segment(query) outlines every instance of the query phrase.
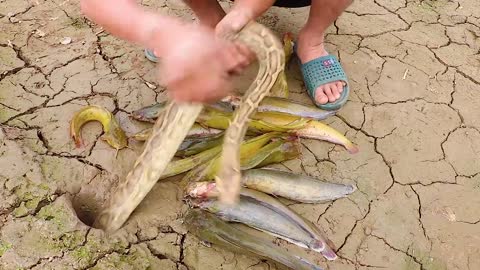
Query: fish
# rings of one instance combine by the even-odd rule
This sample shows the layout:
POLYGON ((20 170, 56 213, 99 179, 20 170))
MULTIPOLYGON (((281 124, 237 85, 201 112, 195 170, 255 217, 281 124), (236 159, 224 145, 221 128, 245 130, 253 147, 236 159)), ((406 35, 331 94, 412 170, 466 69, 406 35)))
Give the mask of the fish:
POLYGON ((240 196, 238 203, 232 206, 223 204, 214 198, 195 200, 190 201, 190 205, 215 214, 223 220, 229 222, 241 223, 263 232, 267 233, 303 248, 313 250, 318 252, 322 251, 317 247, 323 247, 322 243, 318 243, 318 240, 314 239, 311 235, 289 219, 288 216, 283 215, 275 210, 256 201, 244 196, 240 196))
MULTIPOLYGON (((324 110, 317 107, 288 99, 288 98, 272 96, 266 96, 262 101, 257 109, 257 112, 273 112, 284 113, 293 116, 311 119, 319 120, 323 120, 335 115, 337 111, 335 110, 324 110)), ((226 97, 217 103, 226 103, 234 109, 240 105, 241 97, 232 95, 226 97)))
MULTIPOLYGON (((256 112, 251 118, 248 127, 248 131, 252 133, 261 133, 277 131, 300 137, 302 138, 326 141, 343 146, 350 154, 355 154, 359 152, 359 147, 337 130, 317 120, 294 116, 289 114, 277 112, 256 112)), ((197 122, 206 126, 222 130, 228 128, 232 114, 211 108, 203 110, 205 111, 197 117, 197 122)))
MULTIPOLYGON (((242 187, 240 191, 240 197, 246 197, 259 203, 288 218, 295 223, 305 231, 309 233, 311 237, 317 240, 317 246, 310 249, 319 252, 328 260, 332 261, 337 259, 337 255, 334 250, 330 247, 331 241, 325 238, 318 228, 312 223, 301 216, 273 197, 264 193, 250 189, 242 187)), ((186 188, 186 195, 192 198, 198 198, 202 199, 213 198, 217 198, 219 194, 218 190, 216 187, 216 183, 212 182, 206 182, 200 183, 190 183, 186 188)))
POLYGON ((261 167, 276 163, 280 163, 284 161, 293 159, 299 157, 301 154, 301 150, 300 143, 298 139, 279 139, 263 147, 254 155, 247 159, 247 158, 241 160, 241 170, 243 171, 248 170, 252 168, 261 167))
POLYGON ((283 36, 283 41, 285 56, 285 63, 289 63, 290 60, 293 54, 294 48, 293 50, 294 44, 294 38, 293 33, 289 32, 285 32, 283 36))
MULTIPOLYGON (((271 91, 271 95, 279 97, 288 98, 289 94, 289 90, 288 85, 286 74, 286 69, 284 69, 285 70, 281 73, 280 73, 275 83, 272 87, 271 91)), ((285 66, 288 64, 291 57, 293 53, 293 35, 290 33, 285 33, 283 36, 283 45, 285 57, 285 66)))
MULTIPOLYGON (((240 159, 241 170, 247 170, 251 168, 260 167, 274 163, 278 163, 298 157, 301 153, 300 145, 298 141, 283 139, 281 139, 271 142, 266 145, 262 146, 255 152, 241 154, 240 159)), ((220 160, 220 156, 216 156, 208 165, 206 169, 201 175, 203 180, 210 180, 215 178, 221 166, 220 160)), ((198 177, 193 178, 198 180, 198 177)))
MULTIPOLYGON (((241 164, 251 160, 253 156, 254 158, 259 152, 263 152, 262 149, 269 146, 272 140, 276 139, 280 139, 285 136, 280 133, 276 132, 272 132, 270 133, 266 133, 246 140, 241 144, 240 149, 240 158, 241 164)), ((220 164, 220 151, 215 156, 209 156, 209 160, 204 161, 201 165, 196 166, 189 171, 185 176, 181 182, 186 183, 193 181, 200 181, 204 179, 213 179, 215 174, 218 172, 220 164)), ((295 153, 289 154, 294 151, 287 147, 285 150, 290 152, 284 154, 285 158, 292 157, 295 153)), ((219 145, 205 151, 212 151, 211 149, 220 149, 221 152, 221 145, 219 145)), ((202 154, 202 152, 196 155, 202 154)))
POLYGON ((162 102, 156 103, 152 105, 147 106, 140 109, 132 112, 129 116, 134 119, 139 121, 146 122, 155 123, 156 120, 167 104, 165 100, 162 102))
POLYGON ((185 139, 182 143, 175 155, 175 156, 180 157, 187 157, 207 150, 220 145, 223 143, 223 134, 221 134, 213 137, 209 137, 202 139, 185 139))
POLYGON ((320 203, 346 197, 356 191, 356 186, 325 182, 313 177, 274 169, 259 168, 257 169, 252 169, 242 172, 242 183, 245 187, 269 194, 286 198, 295 201, 305 203, 320 203))
MULTIPOLYGON (((291 100, 285 97, 267 96, 260 103, 254 115, 258 112, 275 112, 284 113, 293 116, 306 118, 308 119, 323 120, 335 115, 337 111, 333 110, 324 110, 314 106, 291 100)), ((131 113, 130 117, 136 120, 146 122, 154 123, 164 108, 166 103, 164 102, 160 102, 137 110, 131 113)), ((226 113, 233 113, 236 108, 240 105, 241 100, 241 96, 231 95, 213 103, 206 105, 206 108, 213 109, 226 113)))
POLYGON ((122 129, 117 120, 111 112, 100 106, 94 105, 89 105, 76 112, 73 116, 70 122, 70 136, 74 141, 77 148, 84 146, 81 134, 81 129, 84 124, 91 121, 99 121, 102 125, 104 133, 100 138, 108 143, 112 147, 118 151, 124 148, 128 147, 128 139, 125 133, 122 129))
MULTIPOLYGON (((164 109, 167 103, 166 101, 162 101, 139 109, 134 111, 130 115, 130 117, 138 121, 153 123, 155 123, 156 119, 160 116, 164 109)), ((204 105, 222 111, 229 112, 233 112, 233 107, 224 102, 218 102, 206 105, 204 105)))
POLYGON ((333 128, 329 127, 329 126, 318 121, 312 120, 307 125, 302 128, 290 132, 302 138, 327 141, 335 144, 342 145, 346 149, 348 153, 353 154, 358 153, 360 149, 357 145, 352 142, 342 134, 333 128))
POLYGON ((197 209, 191 209, 184 218, 184 223, 188 231, 194 235, 200 240, 238 253, 257 257, 270 260, 283 265, 291 269, 300 270, 322 270, 324 269, 295 254, 294 251, 287 251, 273 244, 268 238, 252 234, 247 230, 224 221, 211 213, 197 209))
MULTIPOLYGON (((314 204, 327 202, 346 197, 357 190, 356 185, 346 184, 348 185, 326 182, 312 177, 269 168, 257 168, 243 171, 241 180, 244 187, 255 190, 278 197, 282 197, 297 202, 314 204)), ((191 185, 207 186, 207 182, 202 181, 191 185)), ((209 187, 211 189, 217 188, 214 185, 209 187)), ((189 188, 193 190, 193 186, 189 188)))
POLYGON ((208 149, 199 153, 185 158, 172 161, 168 164, 164 172, 159 179, 164 179, 170 177, 187 172, 209 161, 213 158, 217 156, 222 150, 221 145, 208 149))
MULTIPOLYGON (((224 130, 216 129, 208 127, 205 127, 195 122, 187 134, 186 138, 184 139, 188 140, 192 140, 196 139, 197 142, 202 141, 207 138, 217 137, 220 134, 224 133, 224 130)), ((146 141, 151 135, 152 131, 152 127, 147 127, 149 128, 144 129, 139 132, 138 132, 131 136, 134 139, 138 141, 146 141)))

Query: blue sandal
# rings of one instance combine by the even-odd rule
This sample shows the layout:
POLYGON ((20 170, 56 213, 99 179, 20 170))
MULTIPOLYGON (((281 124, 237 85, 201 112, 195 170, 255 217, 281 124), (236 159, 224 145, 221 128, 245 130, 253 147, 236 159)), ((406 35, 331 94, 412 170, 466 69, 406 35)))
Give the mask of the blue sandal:
MULTIPOLYGON (((308 94, 315 104, 321 109, 333 111, 338 110, 347 102, 349 95, 349 85, 347 77, 337 58, 333 55, 329 55, 317 58, 303 64, 302 64, 297 54, 297 61, 300 67, 308 94), (340 98, 335 101, 324 104, 317 104, 315 101, 315 97, 316 89, 321 85, 322 85, 337 81, 342 81, 346 84, 341 94, 340 98)), ((296 54, 296 47, 294 47, 294 51, 296 54)))
POLYGON ((159 62, 158 61, 158 58, 154 55, 153 50, 150 50, 146 49, 145 48, 144 53, 147 59, 155 63, 159 62))

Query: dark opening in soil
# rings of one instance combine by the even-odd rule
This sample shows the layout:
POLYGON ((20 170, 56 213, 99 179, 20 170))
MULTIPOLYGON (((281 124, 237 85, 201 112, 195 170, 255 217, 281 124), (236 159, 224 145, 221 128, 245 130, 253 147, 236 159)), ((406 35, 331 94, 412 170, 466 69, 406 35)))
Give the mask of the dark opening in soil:
POLYGON ((101 206, 100 202, 98 202, 93 194, 80 194, 73 198, 72 203, 74 209, 76 213, 78 218, 86 225, 92 227, 92 226, 99 211, 101 206))

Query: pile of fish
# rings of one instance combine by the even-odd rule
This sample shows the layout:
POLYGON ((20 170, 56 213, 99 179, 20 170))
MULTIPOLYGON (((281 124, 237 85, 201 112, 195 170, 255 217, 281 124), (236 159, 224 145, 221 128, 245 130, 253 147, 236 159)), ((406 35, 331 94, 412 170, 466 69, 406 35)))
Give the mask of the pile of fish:
MULTIPOLYGON (((359 152, 358 147, 339 132, 320 121, 334 115, 336 111, 326 111, 313 106, 288 100, 288 86, 283 73, 283 79, 278 81, 273 92, 277 96, 269 96, 264 99, 250 121, 245 141, 241 144, 240 155, 242 174, 242 188, 239 202, 232 206, 223 205, 217 199, 219 194, 214 178, 219 169, 223 138, 224 133, 232 117, 234 109, 239 106, 240 97, 231 96, 210 105, 206 105, 176 153, 176 157, 169 165, 159 180, 178 175, 185 174, 180 183, 185 192, 185 200, 191 208, 184 221, 189 230, 203 241, 227 248, 231 250, 266 258, 294 269, 323 269, 291 251, 287 252, 266 238, 260 237, 246 229, 236 226, 240 223, 254 230, 285 240, 302 248, 320 253, 327 260, 335 260, 337 256, 331 243, 316 226, 281 202, 278 197, 297 202, 310 204, 323 203, 346 197, 356 191, 356 187, 352 185, 329 183, 312 177, 264 167, 299 157, 301 153, 300 139, 310 139, 326 141, 343 146, 345 150, 352 154, 359 152)), ((146 141, 152 132, 150 127, 128 137, 110 111, 98 106, 86 106, 75 114, 71 122, 70 130, 72 138, 78 147, 82 146, 81 127, 87 122, 96 120, 102 123, 104 134, 101 138, 118 151, 128 146, 128 140, 146 141)), ((153 124, 160 117, 166 104, 161 102, 135 111, 131 115, 132 119, 153 124)), ((284 40, 286 56, 291 57, 291 36, 286 34, 284 40)))

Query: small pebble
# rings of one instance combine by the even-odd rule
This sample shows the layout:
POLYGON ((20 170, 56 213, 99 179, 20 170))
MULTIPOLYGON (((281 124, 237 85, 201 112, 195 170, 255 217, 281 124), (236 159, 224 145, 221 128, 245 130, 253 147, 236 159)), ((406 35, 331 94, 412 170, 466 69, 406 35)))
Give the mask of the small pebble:
POLYGON ((9 21, 12 23, 17 23, 18 22, 19 23, 20 22, 17 18, 13 17, 9 17, 9 21))
POLYGON ((73 40, 69 37, 66 37, 62 39, 60 43, 64 45, 70 44, 72 41, 73 40))
POLYGON ((147 81, 145 81, 145 84, 151 89, 156 89, 157 87, 153 84, 147 81))
POLYGON ((37 29, 36 32, 35 32, 38 37, 44 37, 46 35, 45 32, 41 31, 43 30, 37 29))

